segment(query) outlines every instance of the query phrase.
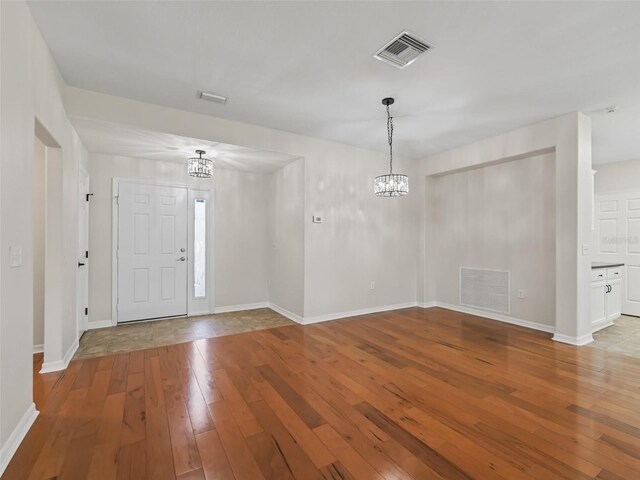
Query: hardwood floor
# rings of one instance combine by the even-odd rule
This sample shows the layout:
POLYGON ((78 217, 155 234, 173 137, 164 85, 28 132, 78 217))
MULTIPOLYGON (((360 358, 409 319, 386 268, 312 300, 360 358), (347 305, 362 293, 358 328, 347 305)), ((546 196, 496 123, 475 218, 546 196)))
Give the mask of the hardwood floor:
POLYGON ((263 479, 546 479, 640 479, 640 360, 593 348, 579 348, 552 342, 547 334, 436 308, 404 310, 308 326, 297 325, 73 362, 62 374, 34 375, 38 418, 2 479, 263 479))

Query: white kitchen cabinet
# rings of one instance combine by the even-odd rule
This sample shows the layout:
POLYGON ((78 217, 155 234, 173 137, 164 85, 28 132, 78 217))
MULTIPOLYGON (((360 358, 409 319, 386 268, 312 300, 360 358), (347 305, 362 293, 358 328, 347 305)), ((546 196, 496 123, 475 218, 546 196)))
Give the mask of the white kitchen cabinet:
POLYGON ((620 278, 621 272, 621 268, 601 268, 592 270, 591 275, 591 309, 592 331, 596 331, 611 325, 621 315, 622 297, 622 279, 620 278))
POLYGON ((608 280, 609 287, 609 291, 606 295, 607 321, 611 322, 621 316, 622 298, 622 283, 620 278, 613 280, 608 280))
POLYGON ((609 290, 605 281, 597 281, 591 283, 591 313, 592 325, 594 329, 598 329, 607 323, 607 317, 606 292, 609 290))

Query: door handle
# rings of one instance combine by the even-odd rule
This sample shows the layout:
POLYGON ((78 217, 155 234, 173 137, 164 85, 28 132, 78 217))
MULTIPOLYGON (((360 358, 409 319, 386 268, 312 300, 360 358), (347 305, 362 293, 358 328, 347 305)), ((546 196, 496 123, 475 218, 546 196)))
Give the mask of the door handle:
POLYGON ((175 261, 185 261, 186 259, 186 257, 182 256, 184 257, 181 257, 175 261))
POLYGON ((610 293, 612 290, 612 289, 611 285, 606 285, 607 289, 606 293, 610 293))
POLYGON ((78 268, 84 266, 86 265, 84 264, 86 263, 78 262, 78 268))

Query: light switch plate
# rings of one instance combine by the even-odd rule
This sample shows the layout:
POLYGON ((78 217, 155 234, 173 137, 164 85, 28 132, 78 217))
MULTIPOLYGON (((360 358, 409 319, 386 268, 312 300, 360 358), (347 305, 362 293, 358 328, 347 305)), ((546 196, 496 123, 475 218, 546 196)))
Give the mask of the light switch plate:
POLYGON ((22 250, 21 246, 10 246, 10 267, 14 268, 16 267, 20 267, 22 263, 22 250))
POLYGON ((582 255, 585 256, 590 254, 590 245, 588 244, 582 244, 582 255))

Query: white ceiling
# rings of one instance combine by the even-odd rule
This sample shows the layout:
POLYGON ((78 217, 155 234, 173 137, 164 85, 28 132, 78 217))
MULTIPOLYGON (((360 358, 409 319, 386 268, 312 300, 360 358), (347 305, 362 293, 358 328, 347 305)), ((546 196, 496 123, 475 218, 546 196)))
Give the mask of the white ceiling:
POLYGON ((215 168, 230 169, 263 173, 273 172, 298 158, 287 154, 275 152, 256 150, 230 144, 218 143, 152 131, 141 128, 89 119, 72 118, 72 122, 86 148, 91 152, 120 156, 186 163, 188 158, 195 156, 195 150, 199 149, 207 151, 206 157, 215 159, 215 168))
POLYGON ((380 150, 385 149, 386 135, 382 97, 395 96, 397 100, 391 111, 397 116, 394 147, 400 156, 421 157, 571 111, 582 110, 593 118, 594 163, 640 158, 640 27, 640 2, 128 2, 33 2, 29 5, 67 83, 82 88, 380 150), (410 29, 436 47, 403 71, 371 58, 374 52, 403 29, 410 29), (198 90, 210 91, 231 97, 225 106, 195 98, 198 90), (618 113, 607 115, 602 110, 613 103, 619 106, 618 113))

